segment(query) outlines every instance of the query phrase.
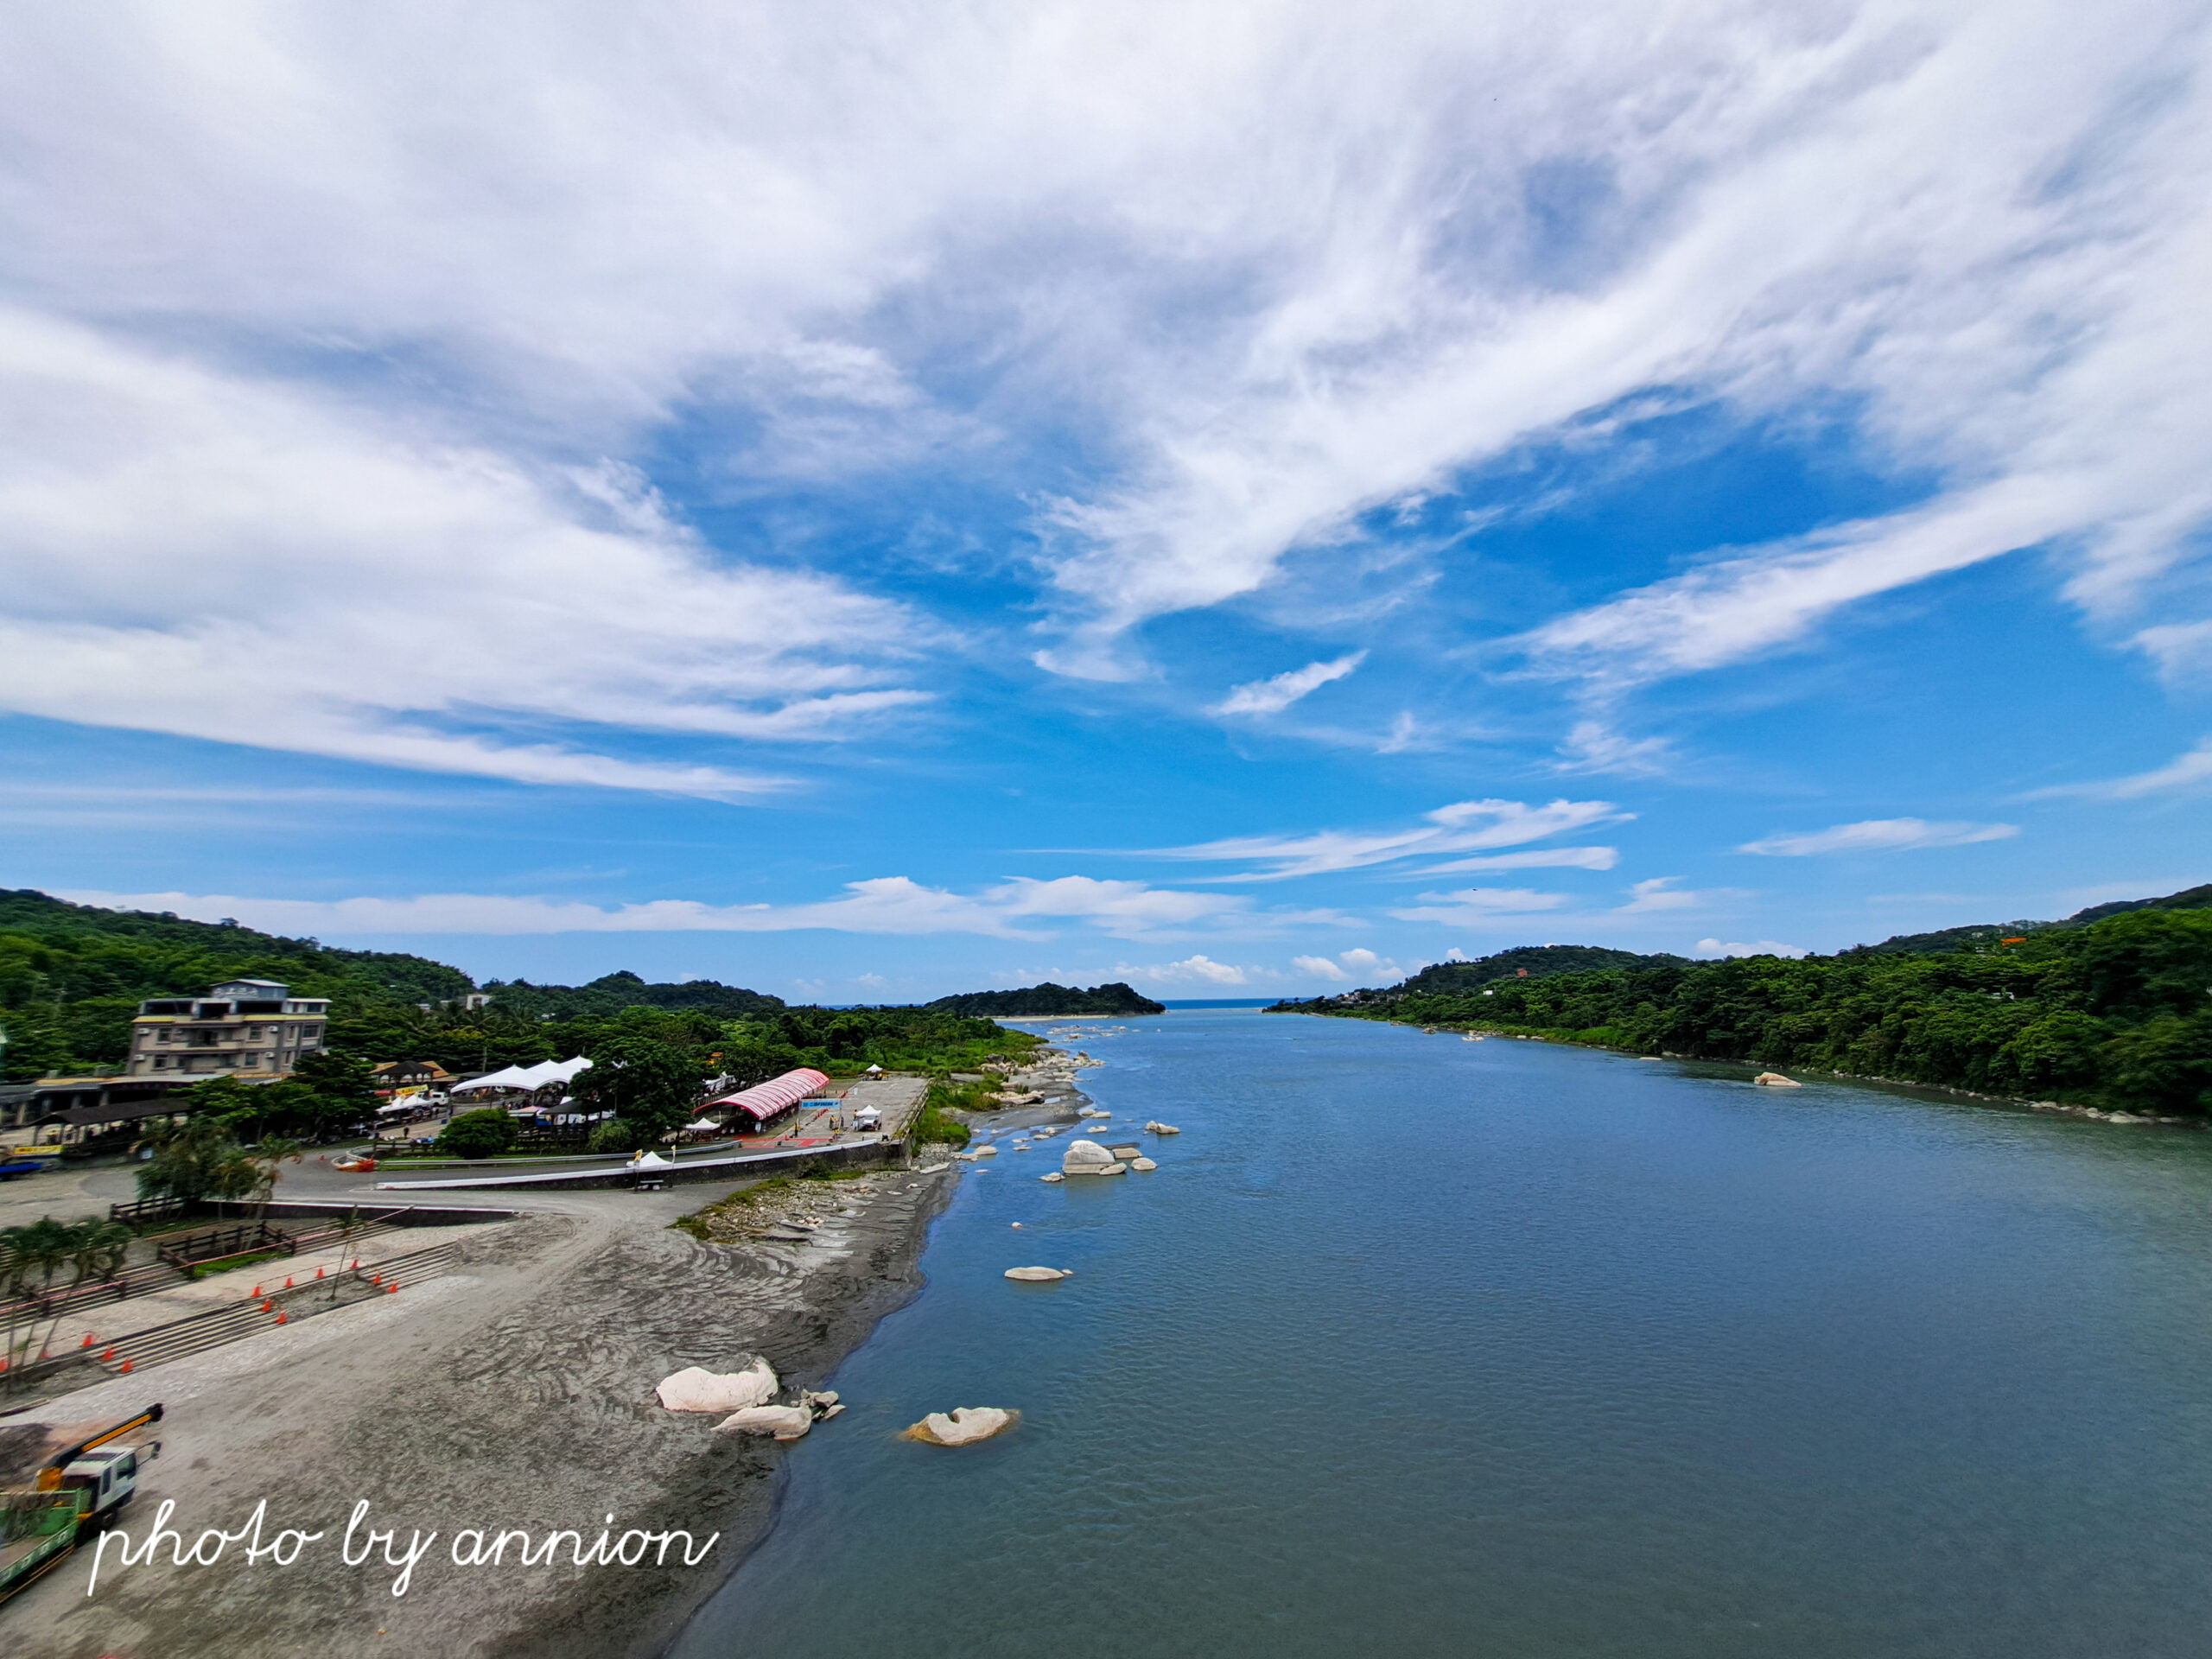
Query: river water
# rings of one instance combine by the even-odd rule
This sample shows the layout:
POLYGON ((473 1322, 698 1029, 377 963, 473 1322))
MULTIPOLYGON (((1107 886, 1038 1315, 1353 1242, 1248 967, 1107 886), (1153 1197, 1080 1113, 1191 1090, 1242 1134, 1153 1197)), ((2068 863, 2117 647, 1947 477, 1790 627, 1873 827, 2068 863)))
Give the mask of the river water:
POLYGON ((849 1359, 834 1380, 851 1409, 791 1450, 777 1527, 685 1632, 679 1659, 1146 1656, 2202 1656, 2212 1652, 2212 1134, 2105 1125, 1840 1084, 1757 1089, 1748 1068, 1700 1067, 1351 1021, 1226 1010, 1169 1014, 1083 1046, 1108 1064, 1083 1082, 1118 1126, 1173 1122, 1154 1174, 1040 1184, 1069 1137, 963 1177, 923 1258, 929 1286, 849 1359), (938 1449, 897 1438, 924 1413, 966 1404, 1020 1408, 1020 1427, 979 1447, 938 1449), (1004 1268, 1033 1263, 1077 1269, 1055 1287, 1007 1282, 1004 1268))

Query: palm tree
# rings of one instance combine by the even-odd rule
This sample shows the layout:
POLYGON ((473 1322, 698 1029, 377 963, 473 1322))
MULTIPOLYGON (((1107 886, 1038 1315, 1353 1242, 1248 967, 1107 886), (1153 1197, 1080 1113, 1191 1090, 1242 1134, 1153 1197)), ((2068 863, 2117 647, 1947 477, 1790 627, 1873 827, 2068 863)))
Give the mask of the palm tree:
POLYGON ((10 1304, 4 1357, 10 1382, 21 1375, 23 1363, 38 1357, 54 1336, 67 1306, 66 1292, 61 1305, 54 1308, 42 1339, 37 1332, 42 1300, 52 1294, 55 1279, 66 1269, 74 1269, 67 1289, 72 1290, 92 1279, 109 1276, 120 1266, 130 1239, 129 1230, 113 1221, 96 1217, 69 1224, 48 1217, 29 1224, 0 1230, 0 1291, 10 1304))
POLYGON ((277 1165, 288 1158, 296 1164, 302 1160, 305 1146, 301 1141, 278 1138, 263 1140, 244 1154, 255 1174, 250 1194, 257 1204, 256 1221, 264 1220, 266 1209, 279 1176, 277 1165))
POLYGON ((54 1305, 43 1339, 25 1344, 26 1351, 43 1357, 59 1330, 69 1304, 69 1294, 86 1283, 111 1277, 122 1267, 132 1236, 128 1228, 112 1220, 94 1217, 73 1224, 53 1224, 52 1264, 47 1274, 47 1287, 50 1289, 53 1277, 65 1268, 72 1269, 72 1277, 60 1299, 54 1305))

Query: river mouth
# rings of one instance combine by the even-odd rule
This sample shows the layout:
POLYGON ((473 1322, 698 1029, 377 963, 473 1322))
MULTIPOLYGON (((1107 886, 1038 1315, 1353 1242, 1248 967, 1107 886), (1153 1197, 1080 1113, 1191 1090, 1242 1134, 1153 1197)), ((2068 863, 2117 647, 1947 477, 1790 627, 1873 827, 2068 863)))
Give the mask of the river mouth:
POLYGON ((1816 1081, 1796 1091, 1591 1051, 1436 1036, 1369 1023, 1213 1010, 1179 1012, 1084 1046, 1107 1064, 1083 1079, 1121 1139, 1155 1118, 1184 1133, 1146 1141, 1157 1173, 1045 1185, 1059 1147, 1005 1150, 963 1179, 923 1257, 929 1282, 832 1379, 851 1409, 794 1449, 777 1527, 676 1644, 679 1659, 713 1656, 1338 1654, 2004 1656, 2202 1652, 2212 1599, 2200 1562, 2212 1501, 2212 1145, 2193 1131, 2112 1128, 1816 1081), (958 1450, 898 1438, 923 1413, 968 1405, 1018 1408, 1013 1433, 958 1450), (1033 1263, 1075 1269, 1057 1285, 1009 1284, 1004 1269, 1033 1263))

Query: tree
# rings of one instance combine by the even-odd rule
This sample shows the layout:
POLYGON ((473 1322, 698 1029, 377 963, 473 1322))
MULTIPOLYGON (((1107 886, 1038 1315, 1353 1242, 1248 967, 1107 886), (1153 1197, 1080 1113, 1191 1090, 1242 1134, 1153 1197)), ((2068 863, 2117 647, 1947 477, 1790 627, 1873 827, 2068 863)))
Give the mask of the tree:
POLYGON ((42 1357, 66 1314, 67 1294, 88 1281, 110 1277, 121 1268, 131 1235, 119 1224, 99 1217, 68 1224, 48 1217, 29 1224, 0 1230, 0 1296, 10 1304, 6 1344, 0 1358, 11 1382, 23 1363, 42 1357), (39 1305, 31 1298, 54 1296, 56 1279, 67 1269, 71 1275, 57 1303, 51 1304, 43 1336, 38 1331, 39 1305))
POLYGON ((656 1138, 686 1123, 698 1099, 702 1073, 701 1059, 667 1043, 643 1036, 617 1034, 601 1038, 592 1045, 593 1066, 580 1076, 574 1086, 577 1097, 599 1110, 610 1110, 640 1131, 643 1139, 656 1138))
POLYGON ((312 1093, 315 1102, 312 1126, 320 1133, 329 1134, 372 1116, 379 1104, 369 1063, 356 1054, 324 1050, 301 1055, 290 1079, 312 1093))
POLYGON ((490 1157, 506 1151, 516 1143, 517 1131, 512 1118, 502 1109, 486 1108, 458 1114, 448 1122, 435 1141, 436 1151, 470 1159, 490 1157))
POLYGON ((260 1182, 260 1173, 248 1152, 232 1137, 227 1127, 213 1116, 195 1115, 183 1124, 155 1130, 140 1144, 151 1147, 153 1157, 137 1168, 137 1179, 141 1198, 165 1198, 186 1200, 242 1198, 251 1194, 260 1182))
POLYGON ((296 1164, 302 1160, 304 1147, 297 1139, 264 1139, 244 1154, 255 1175, 251 1195, 257 1206, 257 1220, 265 1219, 265 1211, 279 1175, 278 1166, 287 1158, 296 1164))

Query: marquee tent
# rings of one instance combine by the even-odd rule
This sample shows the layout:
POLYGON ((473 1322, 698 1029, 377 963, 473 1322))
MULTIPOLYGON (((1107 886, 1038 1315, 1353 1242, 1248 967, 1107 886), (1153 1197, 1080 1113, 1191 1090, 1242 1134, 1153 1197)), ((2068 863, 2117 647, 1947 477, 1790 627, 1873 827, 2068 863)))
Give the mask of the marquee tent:
POLYGON ((528 1067, 512 1066, 453 1086, 448 1092, 454 1094, 506 1089, 534 1091, 557 1084, 566 1084, 594 1064, 589 1058, 580 1057, 562 1062, 545 1062, 528 1067))
POLYGON ((760 1123, 775 1117, 828 1084, 828 1076, 812 1069, 802 1068, 787 1072, 756 1087, 708 1103, 710 1107, 729 1108, 747 1115, 760 1123))

